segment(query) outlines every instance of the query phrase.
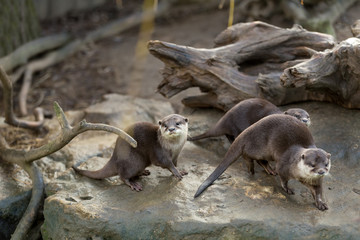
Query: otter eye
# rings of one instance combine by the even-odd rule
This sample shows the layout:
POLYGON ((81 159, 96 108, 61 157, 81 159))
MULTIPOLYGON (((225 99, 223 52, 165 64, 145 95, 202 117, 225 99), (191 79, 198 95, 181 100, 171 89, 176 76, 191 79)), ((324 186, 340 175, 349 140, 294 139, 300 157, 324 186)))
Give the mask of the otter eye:
POLYGON ((297 118, 300 118, 300 115, 299 114, 295 114, 296 119, 297 118))
POLYGON ((166 128, 168 128, 168 126, 166 124, 162 125, 166 128))
POLYGON ((327 163, 326 162, 325 167, 328 167, 329 163, 327 163))
POLYGON ((314 168, 316 165, 313 163, 311 163, 310 166, 314 168))
POLYGON ((180 124, 180 122, 176 122, 176 125, 179 126, 180 124))

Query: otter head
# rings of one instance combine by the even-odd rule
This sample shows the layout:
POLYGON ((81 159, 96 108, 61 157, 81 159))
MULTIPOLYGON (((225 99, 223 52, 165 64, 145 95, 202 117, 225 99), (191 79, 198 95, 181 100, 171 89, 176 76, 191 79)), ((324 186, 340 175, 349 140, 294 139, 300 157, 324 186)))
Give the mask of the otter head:
POLYGON ((311 122, 309 114, 304 110, 300 108, 292 108, 287 110, 283 113, 286 115, 289 115, 294 117, 301 121, 302 122, 306 124, 306 126, 310 126, 311 122))
POLYGON ((162 138, 168 139, 169 140, 173 139, 174 140, 180 138, 187 138, 188 128, 188 119, 180 115, 176 114, 172 114, 168 116, 159 121, 159 126, 162 138))
POLYGON ((304 150, 301 154, 301 158, 298 164, 298 175, 303 179, 310 181, 313 179, 317 179, 324 176, 328 174, 331 167, 331 159, 330 161, 331 154, 321 149, 317 148, 312 148, 314 149, 308 149, 304 150))

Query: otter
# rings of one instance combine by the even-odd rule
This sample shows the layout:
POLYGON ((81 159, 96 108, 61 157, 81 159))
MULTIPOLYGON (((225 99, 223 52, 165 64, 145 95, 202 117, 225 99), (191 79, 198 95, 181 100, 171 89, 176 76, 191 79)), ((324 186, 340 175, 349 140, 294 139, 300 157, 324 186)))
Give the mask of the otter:
POLYGON ((121 137, 117 138, 115 148, 110 159, 102 169, 96 171, 82 170, 74 166, 73 169, 80 174, 95 179, 102 179, 113 176, 119 175, 121 180, 133 190, 138 191, 142 190, 142 185, 134 180, 139 176, 151 174, 145 168, 153 164, 169 170, 179 180, 188 173, 184 171, 180 171, 176 168, 178 157, 187 139, 188 125, 188 119, 178 114, 171 114, 158 122, 158 125, 147 122, 140 122, 132 125, 124 130, 137 141, 137 148, 133 148, 125 141, 121 137))
POLYGON ((312 136, 308 128, 294 117, 281 114, 275 114, 263 118, 246 129, 238 136, 229 148, 222 161, 210 176, 204 181, 198 189, 194 197, 197 197, 208 187, 237 159, 241 156, 245 159, 249 169, 253 168, 253 160, 270 161, 275 161, 276 171, 280 178, 282 187, 287 194, 294 194, 294 191, 287 186, 290 179, 296 179, 309 188, 314 198, 316 207, 320 210, 327 210, 329 206, 323 201, 322 190, 322 178, 327 175, 331 167, 330 154, 322 149, 316 147, 312 136))
POLYGON ((206 132, 197 136, 188 138, 189 141, 194 141, 206 138, 212 137, 216 137, 220 136, 225 135, 231 144, 237 136, 248 127, 264 117, 272 114, 276 114, 283 113, 286 115, 290 115, 295 117, 304 123, 309 126, 311 121, 309 115, 305 110, 298 108, 292 108, 287 110, 283 112, 276 106, 268 101, 264 99, 258 98, 250 98, 252 99, 247 99, 240 102, 229 110, 217 123, 206 132))

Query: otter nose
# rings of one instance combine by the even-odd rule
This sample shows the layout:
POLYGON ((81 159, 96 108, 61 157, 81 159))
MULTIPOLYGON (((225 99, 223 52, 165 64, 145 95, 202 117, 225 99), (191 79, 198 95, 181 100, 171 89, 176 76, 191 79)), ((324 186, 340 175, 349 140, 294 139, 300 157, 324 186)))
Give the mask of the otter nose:
POLYGON ((325 171, 323 170, 319 170, 318 173, 320 175, 324 175, 325 173, 325 171))
POLYGON ((171 132, 175 131, 175 128, 173 127, 169 128, 168 130, 171 132))

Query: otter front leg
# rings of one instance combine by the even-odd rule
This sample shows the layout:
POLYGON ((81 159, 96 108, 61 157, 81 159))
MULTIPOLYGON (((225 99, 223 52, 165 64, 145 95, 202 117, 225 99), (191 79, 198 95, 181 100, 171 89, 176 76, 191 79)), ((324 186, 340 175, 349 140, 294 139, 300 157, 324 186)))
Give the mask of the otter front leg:
POLYGON ((172 172, 174 176, 178 178, 180 180, 181 180, 183 176, 189 174, 185 171, 180 171, 173 165, 167 168, 170 172, 172 172))
POLYGON ((166 154, 162 153, 163 154, 158 154, 158 158, 156 163, 155 164, 163 168, 165 168, 169 170, 172 174, 180 180, 183 178, 181 177, 187 174, 187 172, 185 171, 179 171, 176 167, 170 156, 170 154, 166 154))
POLYGON ((320 178, 320 180, 316 185, 304 184, 305 185, 310 189, 313 197, 315 201, 315 205, 319 210, 323 211, 328 210, 328 208, 327 204, 323 201, 322 190, 322 181, 320 178))
POLYGON ((281 181, 281 185, 285 192, 286 192, 291 195, 294 195, 294 191, 290 188, 288 186, 288 181, 289 179, 282 176, 280 176, 281 181))

